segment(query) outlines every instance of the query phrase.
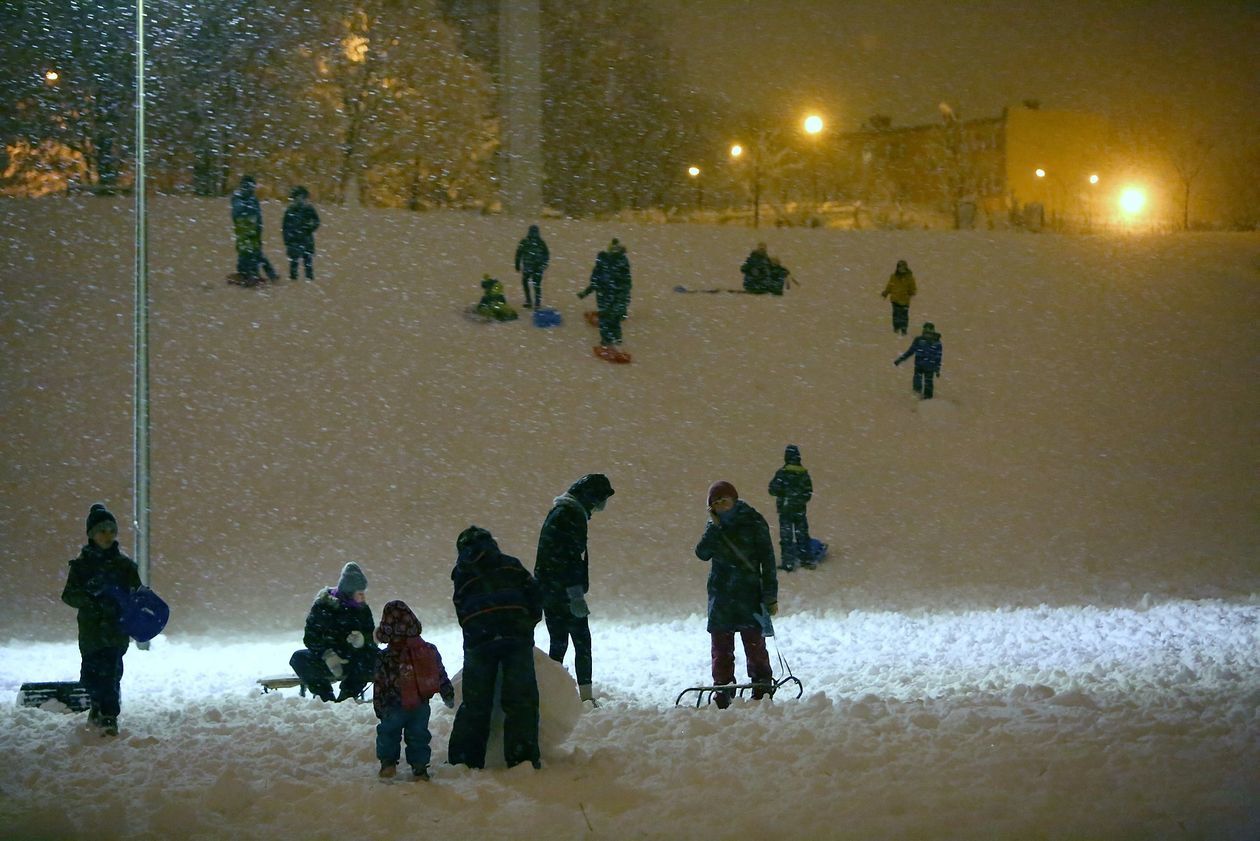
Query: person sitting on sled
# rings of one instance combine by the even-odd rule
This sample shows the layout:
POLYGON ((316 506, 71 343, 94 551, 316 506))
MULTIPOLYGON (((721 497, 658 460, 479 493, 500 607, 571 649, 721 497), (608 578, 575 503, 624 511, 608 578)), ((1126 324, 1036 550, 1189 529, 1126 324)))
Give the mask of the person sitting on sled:
POLYGON ((477 314, 496 321, 508 321, 517 319, 518 314, 507 302, 504 292, 504 287, 500 281, 487 275, 483 275, 481 283, 483 294, 476 307, 477 314))
MULTIPOLYGON (((738 495, 731 482, 717 481, 708 491, 709 522, 695 552, 697 557, 710 563, 708 582, 708 630, 711 636, 711 666, 714 685, 734 684, 735 679, 734 636, 741 635, 749 678, 754 686, 752 697, 756 701, 771 693, 774 679, 765 642, 763 621, 777 613, 777 579, 773 546, 765 519, 738 495)), ((733 691, 716 691, 713 696, 720 709, 728 707, 733 697, 733 691)))
POLYGON ((366 602, 367 579, 357 563, 349 562, 343 567, 337 586, 323 588, 318 592, 306 618, 303 649, 297 651, 291 656, 290 667, 315 696, 326 702, 334 701, 332 681, 340 681, 340 692, 334 699, 338 702, 359 696, 373 678, 380 650, 372 643, 375 627, 371 609, 366 602))

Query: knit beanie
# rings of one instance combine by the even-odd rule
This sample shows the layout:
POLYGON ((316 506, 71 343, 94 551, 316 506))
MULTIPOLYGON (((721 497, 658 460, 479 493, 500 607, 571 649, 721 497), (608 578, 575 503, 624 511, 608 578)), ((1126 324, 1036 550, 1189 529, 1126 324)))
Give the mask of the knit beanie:
POLYGON ((793 444, 790 444, 785 447, 784 458, 786 464, 801 464, 801 457, 799 447, 793 444))
POLYGON ((708 505, 712 506, 717 499, 723 498, 738 499, 738 494, 734 486, 729 482, 724 480, 720 480, 713 483, 708 490, 708 505))
POLYGON ((367 579, 356 562, 347 562, 342 570, 337 586, 338 593, 347 596, 356 592, 365 591, 368 586, 367 579))
POLYGON ((86 532, 89 538, 101 523, 108 523, 114 526, 115 531, 117 531, 117 521, 113 514, 108 510, 104 504, 99 502, 92 505, 86 520, 86 532))
POLYGON ((486 541, 493 541, 493 535, 487 530, 475 525, 471 525, 461 532, 457 539, 457 551, 462 553, 465 549, 474 544, 486 541))

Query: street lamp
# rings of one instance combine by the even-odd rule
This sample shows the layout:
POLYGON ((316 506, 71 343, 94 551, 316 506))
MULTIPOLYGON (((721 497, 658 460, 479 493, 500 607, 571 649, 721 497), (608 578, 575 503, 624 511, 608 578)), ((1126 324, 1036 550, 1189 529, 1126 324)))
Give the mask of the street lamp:
MULTIPOLYGON (((754 229, 759 227, 760 186, 760 146, 754 148, 752 156, 753 216, 754 229)), ((737 162, 743 156, 744 150, 743 146, 737 143, 730 146, 730 157, 737 162)))
POLYGON ((1120 210, 1127 216, 1132 217, 1140 213, 1144 207, 1146 202, 1146 196, 1143 190, 1135 186, 1131 186, 1124 189, 1121 193, 1119 199, 1120 210))
POLYGON ((50 84, 54 84, 60 79, 59 72, 54 69, 48 69, 44 74, 45 81, 50 84))
POLYGON ((689 176, 694 180, 696 187, 696 200, 697 212, 702 212, 703 208, 703 186, 699 176, 701 175, 701 170, 699 167, 692 165, 687 170, 689 176))
MULTIPOLYGON (((812 200, 816 213, 819 204, 818 189, 818 153, 817 140, 815 140, 811 153, 813 158, 811 169, 811 190, 812 200)), ((803 120, 803 127, 806 134, 812 138, 817 138, 824 129, 824 121, 818 114, 810 114, 803 120)))
POLYGON ((1101 181, 1097 173, 1089 175, 1088 179, 1089 189, 1086 190, 1086 231, 1092 233, 1092 208, 1094 200, 1094 192, 1093 188, 1101 181))

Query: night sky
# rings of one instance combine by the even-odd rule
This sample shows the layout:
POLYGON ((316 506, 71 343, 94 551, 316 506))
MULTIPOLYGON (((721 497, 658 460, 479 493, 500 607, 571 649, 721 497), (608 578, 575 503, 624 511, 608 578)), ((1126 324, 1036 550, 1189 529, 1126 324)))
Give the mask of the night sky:
POLYGON ((652 0, 660 9, 676 53, 683 57, 689 81, 702 91, 790 115, 816 108, 841 130, 852 130, 876 112, 892 117, 896 126, 936 120, 938 103, 945 101, 963 118, 997 116, 1003 106, 1038 98, 1043 108, 1085 109, 1118 118, 1170 110, 1224 129, 1257 130, 1256 106, 1260 89, 1260 3, 1213 0, 1059 0, 1055 2, 834 0, 652 0))

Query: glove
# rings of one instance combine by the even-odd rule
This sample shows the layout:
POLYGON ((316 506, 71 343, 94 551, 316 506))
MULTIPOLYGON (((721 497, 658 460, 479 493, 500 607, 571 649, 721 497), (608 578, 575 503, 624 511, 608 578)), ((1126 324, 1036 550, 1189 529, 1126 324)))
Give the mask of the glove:
POLYGON ((772 617, 777 615, 778 610, 777 601, 775 602, 770 602, 765 606, 767 614, 772 617))
POLYGON ((902 360, 898 359, 897 359, 893 361, 894 366, 898 366, 900 365, 902 360))
POLYGON ((881 292, 881 298, 887 298, 888 294, 887 292, 883 292, 882 294, 881 292))
POLYGON ((365 639, 361 631, 355 630, 349 633, 346 639, 349 644, 354 648, 362 648, 365 642, 365 639))
POLYGON ((942 375, 942 373, 939 369, 935 372, 935 376, 939 379, 942 375))
POLYGON ((578 619, 583 618, 589 615, 589 608, 586 602, 584 594, 580 585, 572 585, 565 590, 569 598, 569 608, 572 615, 578 619))
POLYGON ((579 299, 583 299, 587 296, 587 292, 580 292, 576 293, 579 299))
POLYGON ((441 698, 446 708, 451 709, 455 708, 454 693, 453 689, 449 689, 442 693, 441 698))
POLYGON ((341 680, 343 675, 342 666, 350 661, 339 656, 335 651, 330 650, 325 653, 323 658, 326 664, 333 676, 335 680, 341 680))

